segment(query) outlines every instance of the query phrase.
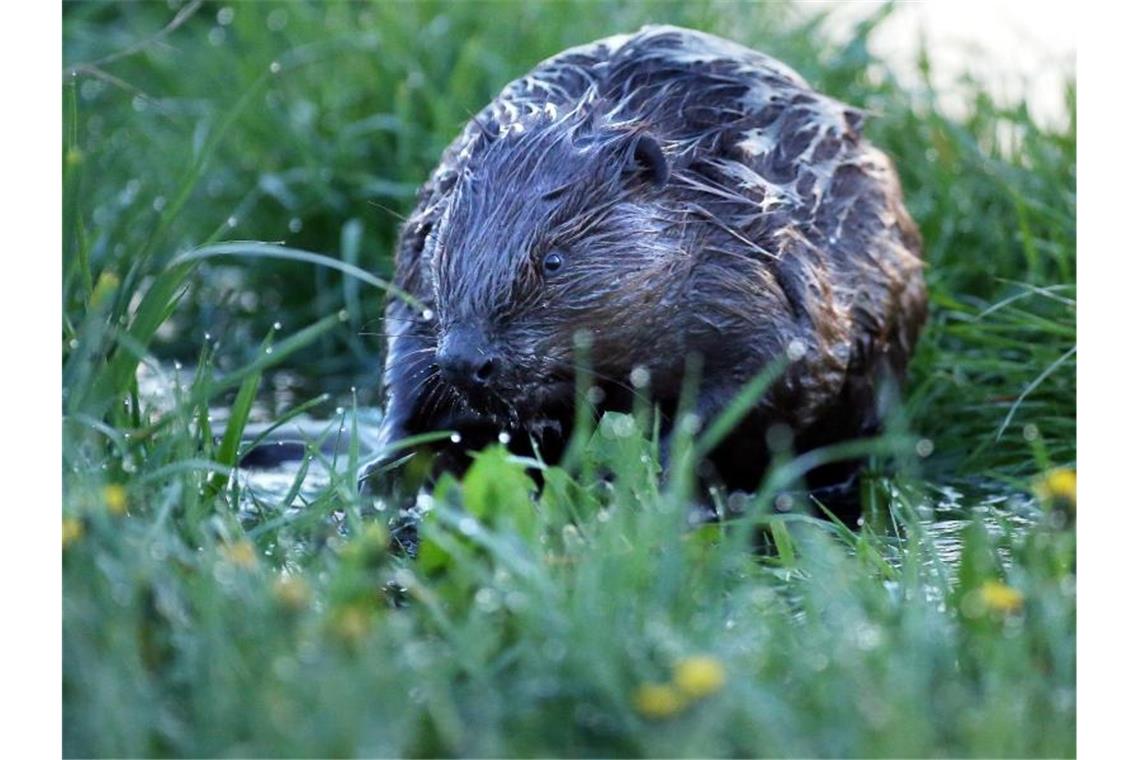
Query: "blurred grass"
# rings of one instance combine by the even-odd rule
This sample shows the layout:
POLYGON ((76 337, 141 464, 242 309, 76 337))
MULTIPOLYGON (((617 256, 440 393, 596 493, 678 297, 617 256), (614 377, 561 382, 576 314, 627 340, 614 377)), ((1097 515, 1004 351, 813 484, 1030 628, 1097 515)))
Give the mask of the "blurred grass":
POLYGON ((1073 536, 1055 513, 1030 525, 998 517, 964 530, 961 560, 946 569, 923 519, 940 484, 984 477, 1025 493, 1035 473, 1075 461, 1075 93, 1065 127, 1035 125, 1024 106, 998 107, 977 82, 965 119, 944 116, 930 88, 907 89, 866 48, 873 21, 837 45, 779 5, 732 3, 82 3, 64 5, 64 312, 64 737, 66 755, 590 754, 595 755, 1071 755, 1075 752, 1073 536), (384 533, 348 476, 338 475, 299 511, 284 511, 301 487, 248 512, 248 497, 228 476, 255 390, 279 366, 301 371, 335 394, 351 429, 357 406, 376 404, 383 290, 351 273, 354 266, 386 279, 398 217, 461 124, 512 78, 567 46, 650 23, 676 23, 723 34, 784 59, 821 90, 871 111, 867 133, 895 159, 926 246, 933 315, 913 365, 897 475, 868 480, 872 523, 856 537, 804 517, 772 515, 762 498, 750 515, 775 526, 772 556, 752 553, 749 526, 684 527, 685 477, 658 484, 651 447, 624 424, 604 423, 577 468, 550 468, 538 504, 522 463, 490 449, 462 484, 441 483, 424 528, 424 550, 417 561, 388 555, 384 533), (654 722, 636 708, 639 685, 668 681, 674 663, 710 652, 729 674, 722 689, 654 722), (340 270, 306 261, 263 258, 264 243, 227 244, 234 255, 205 258, 189 253, 225 241, 275 241, 343 261, 340 270), (139 392, 138 364, 163 378, 176 360, 193 366, 160 409, 139 392), (1018 590, 1022 602, 1004 609, 987 590, 998 580, 1018 590), (231 406, 227 433, 215 443, 209 419, 221 403, 231 406), (919 479, 911 432, 934 444, 919 479), (589 476, 600 464, 616 474, 611 484, 589 476))

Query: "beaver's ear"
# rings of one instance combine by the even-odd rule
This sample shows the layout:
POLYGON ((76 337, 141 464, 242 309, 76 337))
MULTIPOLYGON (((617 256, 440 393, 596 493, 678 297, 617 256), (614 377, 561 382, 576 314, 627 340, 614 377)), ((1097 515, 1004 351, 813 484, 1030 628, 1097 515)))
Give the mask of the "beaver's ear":
POLYGON ((629 155, 627 167, 627 172, 643 178, 659 188, 665 186, 670 174, 670 168, 669 163, 659 143, 651 136, 643 134, 636 137, 629 155))

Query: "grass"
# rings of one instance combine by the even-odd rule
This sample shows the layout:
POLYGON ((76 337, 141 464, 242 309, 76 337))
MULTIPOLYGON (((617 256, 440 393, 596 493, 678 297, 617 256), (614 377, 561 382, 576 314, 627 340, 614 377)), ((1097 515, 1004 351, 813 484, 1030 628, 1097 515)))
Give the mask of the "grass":
MULTIPOLYGON (((75 3, 64 6, 64 260, 62 335, 64 434, 64 751, 66 755, 877 755, 1066 756, 1075 754, 1075 541, 1058 478, 1053 501, 1028 498, 1039 474, 1075 461, 1075 92, 1064 127, 1035 125, 1024 106, 998 107, 975 82, 966 118, 947 118, 929 88, 905 89, 865 46, 873 21, 837 45, 778 6, 712 3, 418 4, 202 4, 186 15, 162 4, 75 3), (662 482, 647 438, 631 420, 607 418, 566 468, 548 464, 539 494, 521 462, 492 447, 460 484, 447 479, 434 489, 417 559, 390 553, 387 516, 359 497, 351 473, 368 408, 376 406, 383 291, 397 219, 459 125, 510 79, 562 48, 651 21, 679 23, 731 36, 786 60, 820 89, 870 110, 869 136, 897 160, 909 205, 924 234, 933 314, 915 359, 907 403, 864 486, 869 523, 858 535, 798 514, 774 513, 764 491, 743 520, 690 529, 684 467, 662 482), (327 485, 256 500, 230 477, 248 422, 287 419, 300 410, 331 419, 350 441, 327 485), (322 391, 267 407, 262 401, 281 368, 319 379, 322 391), (962 492, 952 553, 932 517, 948 491, 962 492), (706 694, 685 697, 677 670, 703 674, 706 694), (989 508, 977 484, 999 484, 1006 507, 989 508), (166 400, 157 404, 138 378, 157 375, 166 400), (766 524, 774 546, 755 552, 753 528, 766 524)), ((768 485, 795 469, 785 462, 768 485)))

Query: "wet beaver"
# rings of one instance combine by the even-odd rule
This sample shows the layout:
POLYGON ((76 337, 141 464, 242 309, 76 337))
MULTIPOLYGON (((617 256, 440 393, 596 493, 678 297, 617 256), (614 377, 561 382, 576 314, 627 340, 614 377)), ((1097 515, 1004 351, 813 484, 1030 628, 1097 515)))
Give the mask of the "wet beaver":
MULTIPOLYGON (((712 479, 729 489, 755 490, 768 462, 766 433, 777 422, 791 429, 797 451, 872 433, 879 428, 878 395, 901 380, 926 312, 919 234, 904 208, 893 164, 862 137, 859 111, 811 90, 801 77, 778 61, 729 41, 688 29, 654 26, 567 50, 512 83, 466 125, 420 192, 418 204, 401 230, 395 284, 421 303, 393 298, 385 311, 389 335, 384 376, 386 411, 381 447, 429 430, 458 430, 462 439, 436 446, 442 468, 463 469, 466 453, 509 433, 514 448, 556 462, 570 432, 580 340, 586 335, 601 410, 630 408, 633 377, 671 419, 690 357, 701 357, 701 376, 694 403, 698 419, 710 421, 764 368, 782 356, 792 359, 779 381, 710 456, 712 479)), ((838 476, 832 470, 813 474, 820 485, 838 476)))

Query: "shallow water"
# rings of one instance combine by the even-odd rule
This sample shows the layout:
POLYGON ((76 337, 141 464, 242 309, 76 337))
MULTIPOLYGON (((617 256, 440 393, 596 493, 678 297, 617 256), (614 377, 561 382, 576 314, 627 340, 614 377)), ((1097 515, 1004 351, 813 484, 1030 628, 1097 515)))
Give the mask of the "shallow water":
MULTIPOLYGON (((357 431, 357 462, 366 461, 376 450, 382 411, 376 407, 353 407, 354 398, 361 396, 345 377, 330 384, 341 391, 321 394, 315 381, 294 372, 284 371, 267 375, 243 437, 247 444, 262 435, 282 413, 308 400, 323 397, 310 414, 302 415, 271 431, 257 449, 263 460, 235 473, 242 490, 239 516, 248 527, 279 518, 288 520, 298 516, 329 487, 333 474, 349 476, 351 431, 354 423, 357 431)), ((947 577, 953 580, 962 548, 964 530, 976 519, 980 519, 992 536, 1023 533, 1043 516, 1032 496, 994 479, 964 478, 945 481, 926 481, 907 492, 932 551, 926 562, 940 564, 947 577)), ((193 373, 185 368, 171 365, 139 371, 140 393, 156 411, 168 409, 175 401, 174 383, 188 384, 193 373)), ((211 407, 210 418, 216 436, 222 434, 228 415, 228 406, 211 407)), ((343 515, 335 512, 332 519, 339 522, 343 515)))

